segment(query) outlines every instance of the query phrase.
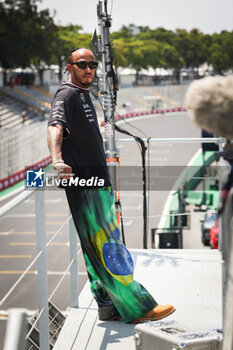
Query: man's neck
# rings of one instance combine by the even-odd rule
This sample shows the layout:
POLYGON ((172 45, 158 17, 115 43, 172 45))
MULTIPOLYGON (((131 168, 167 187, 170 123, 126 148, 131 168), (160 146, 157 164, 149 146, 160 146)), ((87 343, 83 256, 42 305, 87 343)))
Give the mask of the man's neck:
POLYGON ((65 83, 67 83, 73 86, 86 91, 89 91, 89 88, 86 88, 76 84, 69 80, 65 83))

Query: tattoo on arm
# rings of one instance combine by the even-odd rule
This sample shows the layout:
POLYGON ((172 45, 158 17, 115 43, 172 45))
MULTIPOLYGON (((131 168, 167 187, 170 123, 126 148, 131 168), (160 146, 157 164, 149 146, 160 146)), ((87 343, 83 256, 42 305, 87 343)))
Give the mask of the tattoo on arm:
POLYGON ((61 125, 57 124, 50 126, 48 126, 47 140, 48 142, 48 147, 53 161, 62 159, 61 147, 63 139, 63 128, 61 125))

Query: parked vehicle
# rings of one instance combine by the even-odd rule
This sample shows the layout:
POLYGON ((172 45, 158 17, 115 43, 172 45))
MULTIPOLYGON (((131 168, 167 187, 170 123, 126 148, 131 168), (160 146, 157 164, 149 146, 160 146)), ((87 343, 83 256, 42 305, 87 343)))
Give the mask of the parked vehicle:
POLYGON ((203 220, 201 220, 202 224, 201 226, 202 238, 202 243, 206 246, 210 244, 210 229, 215 225, 217 218, 217 212, 214 210, 210 210, 209 208, 206 213, 203 220))
POLYGON ((215 224, 210 230, 210 247, 213 249, 218 249, 219 233, 219 226, 218 219, 217 219, 215 224))

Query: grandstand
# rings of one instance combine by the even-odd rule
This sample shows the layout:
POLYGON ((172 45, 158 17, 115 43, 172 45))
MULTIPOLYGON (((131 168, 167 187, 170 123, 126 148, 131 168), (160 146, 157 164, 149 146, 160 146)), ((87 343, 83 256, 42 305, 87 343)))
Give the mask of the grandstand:
POLYGON ((30 98, 22 98, 18 92, 13 91, 9 88, 2 88, 0 91, 1 100, 0 101, 0 127, 3 131, 3 129, 17 128, 39 121, 44 120, 44 116, 45 112, 42 106, 38 104, 36 106, 30 98))

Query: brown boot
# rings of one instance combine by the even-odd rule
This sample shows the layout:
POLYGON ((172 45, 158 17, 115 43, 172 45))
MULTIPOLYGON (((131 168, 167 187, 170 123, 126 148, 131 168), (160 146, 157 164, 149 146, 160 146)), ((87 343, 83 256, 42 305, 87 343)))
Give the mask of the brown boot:
POLYGON ((145 315, 141 317, 131 321, 130 323, 137 324, 137 323, 141 323, 144 321, 156 321, 166 317, 170 315, 177 310, 171 305, 169 304, 167 305, 158 305, 152 310, 145 315))

